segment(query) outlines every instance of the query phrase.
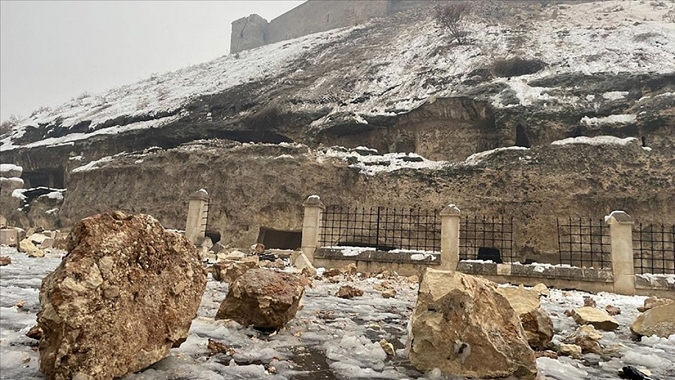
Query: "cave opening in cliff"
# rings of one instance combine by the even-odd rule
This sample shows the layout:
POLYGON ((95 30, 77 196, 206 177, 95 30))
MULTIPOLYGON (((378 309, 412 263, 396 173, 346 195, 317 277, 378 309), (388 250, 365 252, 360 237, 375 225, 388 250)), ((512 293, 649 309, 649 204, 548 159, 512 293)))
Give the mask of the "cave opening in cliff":
POLYGON ((22 175, 26 188, 35 188, 39 187, 56 188, 60 189, 65 188, 65 173, 64 168, 60 167, 58 168, 41 169, 30 171, 24 171, 22 175))
POLYGON ((300 248, 302 244, 302 235, 301 231, 295 231, 277 230, 265 227, 261 227, 257 241, 258 243, 262 243, 266 248, 277 249, 290 249, 294 250, 300 248))
POLYGON ((516 141, 515 146, 530 148, 531 144, 528 137, 525 129, 522 125, 518 124, 516 127, 516 141))
POLYGON ((477 259, 480 260, 491 261, 495 263, 503 263, 501 256, 500 250, 496 248, 488 247, 480 247, 478 251, 477 259))

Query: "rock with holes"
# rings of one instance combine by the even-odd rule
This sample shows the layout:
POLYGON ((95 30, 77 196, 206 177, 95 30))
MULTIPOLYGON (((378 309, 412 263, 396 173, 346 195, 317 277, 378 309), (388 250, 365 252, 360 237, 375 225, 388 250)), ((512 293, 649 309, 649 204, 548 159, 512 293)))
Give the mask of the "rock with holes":
POLYGON ((182 235, 165 230, 157 220, 147 215, 126 215, 120 211, 96 215, 82 220, 73 227, 67 246, 68 253, 57 268, 43 280, 39 296, 42 309, 38 314, 38 325, 42 332, 39 346, 41 370, 48 379, 114 379, 138 371, 164 358, 172 347, 178 347, 187 337, 191 322, 197 312, 206 283, 206 276, 194 245, 182 235))
POLYGON ((297 275, 259 268, 249 270, 231 284, 227 296, 222 302, 216 315, 215 319, 231 319, 243 325, 263 329, 279 329, 294 317, 299 307, 302 296, 304 292, 306 280, 297 275))
POLYGON ((427 269, 420 285, 418 298, 409 326, 407 348, 411 363, 420 371, 430 371, 437 367, 444 374, 476 378, 489 378, 514 376, 521 379, 533 379, 537 373, 534 353, 528 344, 518 316, 505 297, 498 293, 496 284, 487 280, 457 272, 443 271, 427 269))

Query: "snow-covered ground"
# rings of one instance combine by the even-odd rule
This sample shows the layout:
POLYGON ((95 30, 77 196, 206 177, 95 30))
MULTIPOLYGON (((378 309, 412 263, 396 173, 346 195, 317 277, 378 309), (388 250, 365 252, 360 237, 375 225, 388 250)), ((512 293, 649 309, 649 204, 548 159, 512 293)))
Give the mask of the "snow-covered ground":
MULTIPOLYGON (((406 358, 403 349, 406 337, 406 326, 417 296, 417 283, 405 277, 377 278, 352 277, 338 277, 339 282, 333 283, 327 279, 315 280, 315 288, 307 288, 304 298, 304 307, 288 325, 276 334, 266 335, 231 321, 217 321, 213 318, 220 303, 227 293, 227 284, 209 280, 197 317, 193 322, 188 340, 179 348, 173 349, 170 356, 139 373, 126 376, 127 380, 176 379, 387 379, 422 378, 426 376, 412 368, 406 358), (340 286, 347 283, 363 290, 365 295, 349 300, 333 296, 340 286), (230 346, 232 352, 212 354, 207 348, 209 338, 230 346), (388 357, 378 343, 384 338, 396 348, 396 357, 388 357), (382 298, 379 290, 386 283, 397 291, 396 298, 382 298)), ((52 253, 43 258, 30 258, 12 248, 1 247, 0 254, 11 256, 12 264, 0 268, 0 379, 41 379, 35 342, 24 335, 35 323, 35 315, 39 310, 38 296, 41 279, 59 264, 60 253, 52 253), (14 306, 21 301, 25 302, 22 308, 14 306)), ((669 339, 645 338, 638 342, 632 340, 628 327, 638 314, 636 307, 642 305, 645 297, 631 297, 604 293, 591 296, 601 309, 610 304, 621 308, 621 314, 615 317, 622 325, 614 332, 602 332, 601 344, 616 351, 602 356, 587 353, 581 361, 563 357, 558 359, 538 358, 538 371, 548 379, 616 379, 618 369, 627 364, 642 366, 659 379, 675 377, 675 335, 669 339)), ((556 333, 554 340, 560 341, 573 332, 577 326, 571 318, 564 315, 565 310, 583 305, 584 292, 551 290, 551 296, 542 299, 542 305, 552 316, 556 333)), ((429 373, 426 378, 438 378, 429 373)))

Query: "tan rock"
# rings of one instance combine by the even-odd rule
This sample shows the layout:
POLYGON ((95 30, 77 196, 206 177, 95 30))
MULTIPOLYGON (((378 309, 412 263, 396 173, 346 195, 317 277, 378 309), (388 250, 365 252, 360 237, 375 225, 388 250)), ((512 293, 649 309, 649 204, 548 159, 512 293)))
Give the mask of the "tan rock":
POLYGON ((598 333, 592 325, 581 325, 571 336, 566 339, 567 342, 578 346, 582 348, 582 353, 592 353, 601 354, 603 353, 603 349, 599 342, 599 341, 602 336, 599 332, 598 333))
POLYGON ((305 289, 303 280, 300 276, 260 268, 249 270, 231 284, 228 294, 221 304, 215 318, 220 319, 232 319, 245 326, 252 325, 257 328, 272 329, 279 329, 295 316, 305 289))
POLYGON ((296 267, 304 272, 306 269, 306 273, 310 274, 310 277, 315 277, 317 272, 313 265, 304 253, 300 253, 296 258, 294 262, 294 264, 296 267))
POLYGON ((533 289, 532 290, 536 291, 540 294, 538 295, 549 296, 550 296, 550 292, 545 284, 541 283, 540 283, 531 288, 533 289))
POLYGON ((667 337, 675 333, 675 303, 671 302, 654 307, 639 315, 635 322, 630 327, 631 331, 639 335, 647 336, 656 335, 660 337, 667 337))
POLYGON ((558 348, 558 354, 564 356, 569 356, 573 358, 581 358, 582 356, 582 349, 580 346, 573 344, 561 344, 558 348))
POLYGON ((497 291, 506 298, 511 306, 516 312, 519 315, 528 313, 539 308, 540 306, 539 291, 532 289, 525 288, 521 286, 522 287, 498 287, 497 291))
POLYGON ((546 348, 551 341, 554 335, 552 320, 546 311, 540 308, 538 308, 526 313, 522 314, 519 316, 529 345, 535 349, 542 350, 546 348))
POLYGON ((67 379, 81 377, 101 379, 112 379, 140 370, 164 358, 172 347, 178 347, 187 337, 191 322, 197 312, 206 283, 206 277, 195 246, 182 235, 166 231, 157 220, 147 215, 127 215, 121 212, 112 212, 93 216, 82 220, 73 228, 68 245, 68 253, 57 268, 43 280, 39 296, 42 309, 38 314, 38 325, 43 331, 39 346, 41 371, 50 379, 67 379))
POLYGON ((344 285, 346 286, 341 286, 334 296, 345 299, 350 299, 354 297, 361 296, 363 295, 363 291, 360 289, 353 287, 349 285, 344 285))
POLYGON ((592 297, 588 296, 583 296, 584 307, 590 307, 594 308, 597 306, 595 301, 592 297))
POLYGON ((615 329, 619 326, 619 323, 605 311, 591 307, 583 307, 574 309, 574 320, 579 324, 589 324, 600 330, 611 331, 615 329))
POLYGON ((621 314, 621 310, 619 307, 611 305, 607 305, 605 309, 606 312, 611 316, 613 316, 621 314))
POLYGON ((323 276, 329 278, 337 276, 341 274, 341 272, 339 268, 331 268, 329 269, 328 269, 323 272, 323 276))
POLYGON ((507 298, 511 306, 518 314, 525 332, 528 342, 532 348, 539 349, 544 349, 552 339, 553 335, 553 325, 550 317, 545 311, 540 308, 540 302, 539 298, 542 291, 541 287, 538 289, 533 288, 529 289, 522 287, 498 287, 498 292, 507 298))
POLYGON ((340 270, 342 274, 349 275, 353 275, 357 273, 357 268, 355 264, 353 263, 351 263, 346 266, 342 268, 340 270))
POLYGON ((498 293, 496 284, 480 278, 456 272, 450 272, 427 269, 421 283, 417 302, 411 318, 409 336, 407 344, 410 360, 413 366, 422 371, 430 371, 438 367, 442 373, 468 377, 485 378, 514 376, 521 379, 530 379, 536 376, 535 354, 528 345, 518 316, 505 297, 498 293))
POLYGON ((246 261, 222 261, 218 262, 212 266, 212 275, 214 280, 223 282, 232 283, 238 278, 251 269, 258 268, 258 261, 248 260, 246 261))
POLYGON ((280 270, 285 268, 286 266, 285 262, 282 259, 278 258, 276 260, 272 261, 264 260, 260 260, 259 262, 259 266, 265 268, 275 269, 279 269, 280 270))
POLYGON ((4 266, 8 265, 12 263, 11 258, 8 256, 0 256, 0 266, 4 266))
POLYGON ((647 311, 654 307, 668 304, 673 303, 675 302, 675 300, 666 298, 660 298, 653 296, 652 296, 644 300, 643 307, 638 307, 638 311, 643 312, 647 311))
POLYGON ((381 296, 384 298, 393 298, 395 297, 397 293, 395 289, 391 288, 390 289, 386 289, 381 292, 381 296))
POLYGON ((26 334, 26 336, 32 339, 39 340, 41 339, 42 335, 42 330, 38 325, 34 325, 26 334))
POLYGON ((20 252, 29 253, 35 251, 39 250, 38 249, 33 243, 33 242, 28 239, 24 239, 19 242, 18 251, 20 252))
POLYGON ((0 245, 5 245, 13 247, 17 246, 20 240, 18 230, 14 228, 2 228, 0 231, 0 245))
POLYGON ((387 341, 388 340, 382 339, 379 343, 380 343, 380 345, 384 351, 388 356, 395 356, 395 350, 392 344, 387 341))

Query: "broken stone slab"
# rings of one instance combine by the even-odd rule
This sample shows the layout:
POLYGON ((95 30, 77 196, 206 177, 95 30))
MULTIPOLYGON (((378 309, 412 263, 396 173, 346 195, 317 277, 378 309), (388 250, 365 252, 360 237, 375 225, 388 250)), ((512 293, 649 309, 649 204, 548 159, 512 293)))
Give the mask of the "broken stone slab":
POLYGON ((574 309, 573 317, 576 323, 581 325, 585 324, 589 324, 600 330, 611 331, 619 327, 619 323, 605 311, 591 307, 586 306, 584 307, 574 309))
POLYGON ((654 335, 666 338, 675 333, 675 303, 671 302, 652 307, 644 313, 640 314, 630 328, 633 333, 643 336, 649 336, 654 335))
POLYGON ((39 346, 41 370, 48 379, 67 379, 78 378, 112 379, 140 370, 164 358, 173 347, 177 347, 186 340, 192 320, 196 315, 206 283, 206 276, 194 245, 183 236, 165 230, 157 220, 147 215, 127 215, 120 211, 96 215, 82 220, 73 227, 68 244, 68 253, 57 268, 43 280, 39 296, 41 307, 38 317, 38 325, 43 331, 39 346))
POLYGON ((533 379, 537 372, 534 353, 529 346, 518 316, 505 297, 498 293, 496 284, 484 279, 456 272, 427 269, 420 285, 419 295, 410 321, 407 348, 412 365, 421 371, 430 371, 438 368, 442 373, 468 377, 483 378, 505 377, 514 376, 521 379, 533 379))
POLYGON ((24 239, 19 242, 18 250, 27 254, 28 257, 44 257, 45 255, 43 251, 42 251, 38 248, 28 239, 24 239))
POLYGON ((278 330, 294 317, 298 309, 305 288, 303 279, 299 276, 260 268, 249 270, 231 284, 227 296, 222 302, 214 319, 231 319, 245 326, 251 325, 256 328, 278 330))

